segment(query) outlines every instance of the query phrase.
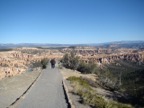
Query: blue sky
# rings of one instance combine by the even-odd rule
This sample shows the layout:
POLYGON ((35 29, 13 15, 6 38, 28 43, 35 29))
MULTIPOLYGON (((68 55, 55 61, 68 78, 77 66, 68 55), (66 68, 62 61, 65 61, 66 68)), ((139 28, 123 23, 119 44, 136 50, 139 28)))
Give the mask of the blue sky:
POLYGON ((115 41, 130 40, 144 40, 144 0, 0 0, 0 43, 56 43, 65 44, 70 43, 68 44, 85 43, 99 43, 115 41))

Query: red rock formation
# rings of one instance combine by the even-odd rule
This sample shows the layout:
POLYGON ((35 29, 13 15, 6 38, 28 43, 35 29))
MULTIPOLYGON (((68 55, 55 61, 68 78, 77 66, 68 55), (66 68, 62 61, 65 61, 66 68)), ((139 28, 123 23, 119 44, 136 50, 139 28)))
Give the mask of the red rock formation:
POLYGON ((41 61, 43 58, 47 58, 49 59, 54 58, 58 59, 62 58, 63 54, 62 55, 59 51, 55 50, 54 49, 51 53, 51 55, 49 50, 44 51, 40 49, 41 50, 34 48, 20 48, 16 49, 12 51, 4 52, 0 52, 0 79, 4 78, 5 77, 10 77, 15 75, 20 74, 26 71, 27 67, 32 63, 37 61, 41 61), (38 53, 35 53, 36 52, 38 53))
POLYGON ((61 59, 65 53, 69 53, 72 51, 76 53, 76 55, 80 57, 85 63, 92 62, 99 64, 97 65, 107 64, 120 60, 126 60, 138 63, 139 64, 144 63, 144 51, 138 51, 134 49, 118 49, 114 50, 109 48, 109 49, 102 48, 88 47, 78 47, 74 49, 72 48, 67 48, 60 50, 39 49, 35 48, 19 48, 12 51, 2 52, 0 52, 0 79, 6 77, 14 76, 15 75, 20 74, 26 71, 27 67, 32 63, 39 61, 40 61, 44 58, 52 59, 53 58, 57 59, 61 59))

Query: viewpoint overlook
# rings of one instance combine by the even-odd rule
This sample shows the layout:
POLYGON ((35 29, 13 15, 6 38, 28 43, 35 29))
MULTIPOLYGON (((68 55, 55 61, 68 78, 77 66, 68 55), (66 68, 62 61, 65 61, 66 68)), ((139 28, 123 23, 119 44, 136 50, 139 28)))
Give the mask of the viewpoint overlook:
POLYGON ((53 47, 23 47, 15 48, 1 49, 0 56, 0 91, 1 89, 0 96, 0 107, 21 108, 30 108, 34 107, 37 108, 41 107, 46 108, 46 107, 55 108, 64 108, 77 107, 75 108, 85 107, 86 108, 98 106, 98 107, 105 106, 117 106, 118 108, 125 107, 132 108, 136 106, 143 106, 143 83, 144 57, 143 43, 138 44, 136 43, 129 47, 130 42, 125 45, 112 43, 108 45, 94 46, 79 46, 53 47), (56 66, 53 70, 50 65, 50 60, 54 58, 56 61, 56 66), (94 97, 89 97, 91 93, 97 95, 94 97), (79 83, 84 83, 80 86, 79 83), (102 99, 98 99, 99 96, 102 99), (86 100, 90 98, 90 101, 86 100), (82 91, 83 93, 79 92, 82 91))
POLYGON ((144 0, 0 0, 0 108, 144 108, 144 0))

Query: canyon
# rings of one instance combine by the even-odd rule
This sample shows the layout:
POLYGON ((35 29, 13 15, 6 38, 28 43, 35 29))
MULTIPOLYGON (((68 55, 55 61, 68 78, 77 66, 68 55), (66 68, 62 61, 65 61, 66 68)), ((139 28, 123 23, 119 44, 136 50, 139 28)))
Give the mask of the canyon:
POLYGON ((35 48, 17 48, 10 51, 5 51, 0 52, 0 79, 7 77, 16 76, 14 75, 20 74, 24 72, 29 68, 30 64, 37 62, 39 62, 43 59, 45 58, 50 59, 54 58, 58 59, 62 57, 60 54, 55 51, 51 52, 50 50, 43 50, 35 48))
POLYGON ((140 65, 143 63, 144 63, 144 50, 130 49, 131 48, 126 49, 128 48, 111 49, 113 48, 103 48, 87 47, 79 47, 74 49, 68 48, 66 48, 61 51, 63 53, 68 53, 73 52, 78 56, 86 63, 90 62, 91 63, 95 63, 99 65, 105 64, 109 64, 114 62, 116 61, 123 60, 133 62, 135 62, 140 65))
POLYGON ((116 61, 122 60, 127 61, 133 62, 138 64, 139 65, 143 65, 144 63, 144 50, 137 49, 131 48, 109 48, 91 47, 74 47, 56 48, 58 49, 53 48, 47 49, 49 48, 37 48, 27 47, 24 47, 20 48, 15 48, 9 51, 1 51, 0 54, 0 79, 17 75, 23 73, 28 69, 31 64, 38 62, 45 58, 50 59, 54 58, 58 60, 60 60, 63 56, 64 54, 74 52, 80 59, 86 63, 94 63, 98 65, 98 66, 102 66, 104 64, 110 64, 115 62, 118 64, 116 61))

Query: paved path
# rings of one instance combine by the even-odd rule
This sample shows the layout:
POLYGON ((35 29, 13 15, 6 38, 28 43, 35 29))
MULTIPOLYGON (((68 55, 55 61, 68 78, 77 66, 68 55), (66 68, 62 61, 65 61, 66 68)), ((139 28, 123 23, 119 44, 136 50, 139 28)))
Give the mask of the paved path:
POLYGON ((64 92, 62 84, 62 76, 58 70, 57 68, 53 69, 52 69, 48 67, 48 68, 43 71, 40 76, 34 84, 22 99, 21 99, 13 106, 11 107, 18 108, 67 108, 67 104, 65 98, 64 92))
POLYGON ((1 80, 0 81, 0 108, 5 108, 9 106, 26 91, 30 85, 34 82, 41 72, 41 70, 38 71, 38 70, 31 71, 29 70, 24 73, 19 75, 18 75, 8 78, 8 77, 1 80))

